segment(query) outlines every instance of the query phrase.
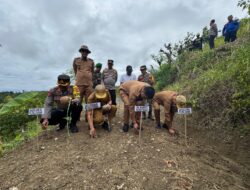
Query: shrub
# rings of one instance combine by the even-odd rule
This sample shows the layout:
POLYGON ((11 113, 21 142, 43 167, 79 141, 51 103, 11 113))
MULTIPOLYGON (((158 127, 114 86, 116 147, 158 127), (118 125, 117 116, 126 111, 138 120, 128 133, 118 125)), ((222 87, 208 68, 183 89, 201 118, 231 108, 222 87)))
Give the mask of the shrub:
POLYGON ((45 98, 46 94, 45 92, 28 92, 20 95, 15 98, 6 104, 4 104, 2 108, 0 110, 0 136, 2 136, 4 142, 14 139, 25 127, 27 122, 34 120, 36 118, 33 116, 28 116, 28 110, 29 108, 40 107, 42 106, 45 98))

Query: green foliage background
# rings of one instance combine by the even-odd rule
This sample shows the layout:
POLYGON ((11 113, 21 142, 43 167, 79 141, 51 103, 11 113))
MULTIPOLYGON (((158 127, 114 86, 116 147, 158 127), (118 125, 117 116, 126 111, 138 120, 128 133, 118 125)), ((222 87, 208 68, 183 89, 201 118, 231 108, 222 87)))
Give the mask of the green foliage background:
POLYGON ((40 129, 37 124, 35 116, 28 116, 28 109, 30 108, 43 107, 44 100, 46 96, 47 92, 27 92, 22 94, 21 94, 5 103, 0 110, 0 137, 2 137, 3 144, 5 150, 11 149, 24 140, 26 140, 32 137, 38 133, 40 129))
POLYGON ((250 129, 250 61, 250 19, 241 19, 241 26, 238 32, 238 39, 232 43, 224 44, 223 37, 218 37, 215 42, 217 48, 211 51, 207 43, 202 51, 185 51, 176 58, 172 64, 162 64, 160 68, 154 71, 154 74, 157 80, 157 89, 160 90, 165 89, 174 90, 187 96, 190 105, 196 110, 196 119, 200 127, 226 126, 239 127, 239 126, 250 129))

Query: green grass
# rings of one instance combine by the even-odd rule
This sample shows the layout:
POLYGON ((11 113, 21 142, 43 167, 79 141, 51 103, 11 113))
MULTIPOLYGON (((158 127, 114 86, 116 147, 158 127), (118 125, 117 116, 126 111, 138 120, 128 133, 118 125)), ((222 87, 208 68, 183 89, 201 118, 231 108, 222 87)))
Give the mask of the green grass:
POLYGON ((246 129, 250 121, 250 39, 250 34, 249 27, 250 19, 243 19, 241 22, 241 27, 238 33, 238 39, 232 43, 224 44, 224 40, 223 37, 218 37, 215 42, 216 48, 212 51, 206 44, 203 51, 185 52, 177 58, 174 65, 178 67, 178 73, 174 73, 175 80, 171 81, 164 80, 162 76, 169 78, 173 77, 167 66, 161 67, 160 71, 156 72, 157 83, 159 90, 163 89, 174 90, 187 96, 188 98, 188 104, 193 107, 196 113, 200 126, 231 126, 236 127, 245 126, 242 128, 246 129))

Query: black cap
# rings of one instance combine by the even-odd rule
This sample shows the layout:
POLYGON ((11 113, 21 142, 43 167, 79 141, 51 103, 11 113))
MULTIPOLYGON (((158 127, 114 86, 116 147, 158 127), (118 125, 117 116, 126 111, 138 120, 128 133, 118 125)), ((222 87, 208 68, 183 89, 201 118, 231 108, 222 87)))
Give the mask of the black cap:
POLYGON ((133 70, 131 65, 128 65, 126 68, 126 70, 133 70))
POLYGON ((142 65, 140 68, 140 70, 147 70, 147 69, 146 65, 142 65))
POLYGON ((62 74, 58 76, 58 81, 62 80, 66 82, 70 82, 70 76, 69 76, 65 74, 62 74))

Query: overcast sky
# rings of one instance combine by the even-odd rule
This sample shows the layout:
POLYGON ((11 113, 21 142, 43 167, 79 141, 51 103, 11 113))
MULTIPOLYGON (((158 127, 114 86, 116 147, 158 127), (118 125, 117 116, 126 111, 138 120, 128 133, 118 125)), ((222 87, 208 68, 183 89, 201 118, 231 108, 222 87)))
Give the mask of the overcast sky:
POLYGON ((0 91, 9 90, 47 90, 56 85, 57 76, 67 70, 72 68, 73 58, 79 56, 78 49, 82 44, 86 44, 92 52, 89 56, 96 62, 102 62, 106 68, 106 63, 109 58, 114 59, 114 68, 118 70, 119 76, 125 72, 126 65, 130 64, 134 67, 135 74, 139 74, 139 66, 143 64, 150 65, 154 63, 149 55, 157 53, 164 43, 169 42, 173 43, 183 39, 187 32, 199 33, 204 26, 208 26, 211 19, 215 18, 220 30, 226 21, 227 16, 231 14, 241 19, 247 14, 237 7, 237 0, 136 0, 34 0, 0 0, 0 91))

